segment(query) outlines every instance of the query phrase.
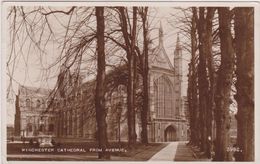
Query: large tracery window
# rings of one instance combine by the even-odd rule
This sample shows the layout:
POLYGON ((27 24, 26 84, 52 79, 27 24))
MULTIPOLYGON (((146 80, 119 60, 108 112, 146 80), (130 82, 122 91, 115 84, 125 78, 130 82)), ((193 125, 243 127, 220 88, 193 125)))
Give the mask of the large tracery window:
POLYGON ((173 95, 172 84, 168 78, 164 76, 159 77, 154 83, 155 103, 155 109, 157 117, 164 117, 168 118, 173 116, 174 115, 173 100, 173 95))

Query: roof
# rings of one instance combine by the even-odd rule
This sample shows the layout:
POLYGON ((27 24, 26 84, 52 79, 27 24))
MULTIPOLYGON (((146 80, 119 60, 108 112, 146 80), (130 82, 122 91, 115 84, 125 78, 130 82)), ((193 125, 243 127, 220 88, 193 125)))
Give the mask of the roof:
POLYGON ((171 70, 174 70, 174 68, 169 58, 163 45, 161 44, 158 45, 158 46, 154 48, 151 52, 151 55, 149 57, 149 65, 152 66, 161 66, 171 70))
POLYGON ((51 92, 51 90, 49 89, 35 87, 31 87, 22 85, 20 85, 18 91, 20 95, 27 96, 31 96, 33 95, 35 97, 39 97, 48 96, 51 92))

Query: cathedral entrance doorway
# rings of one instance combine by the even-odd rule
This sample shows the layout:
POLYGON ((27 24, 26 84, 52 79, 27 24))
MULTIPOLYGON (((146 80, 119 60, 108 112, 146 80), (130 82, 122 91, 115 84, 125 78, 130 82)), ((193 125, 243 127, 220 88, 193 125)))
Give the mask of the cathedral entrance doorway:
POLYGON ((178 140, 177 139, 177 136, 176 129, 171 125, 169 126, 165 129, 164 134, 165 142, 174 141, 178 140))

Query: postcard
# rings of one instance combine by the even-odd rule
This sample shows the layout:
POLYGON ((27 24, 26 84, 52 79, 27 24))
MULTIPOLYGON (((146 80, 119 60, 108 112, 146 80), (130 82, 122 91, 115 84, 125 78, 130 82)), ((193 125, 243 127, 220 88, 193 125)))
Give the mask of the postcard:
POLYGON ((2 37, 1 74, 2 90, 1 109, 2 149, 1 158, 4 163, 34 162, 38 161, 89 162, 128 162, 174 162, 197 161, 210 162, 256 162, 257 124, 255 107, 257 76, 255 72, 259 66, 256 64, 258 48, 259 34, 258 30, 259 2, 187 2, 145 1, 129 2, 111 1, 107 3, 98 1, 88 2, 35 1, 2 2, 2 37))

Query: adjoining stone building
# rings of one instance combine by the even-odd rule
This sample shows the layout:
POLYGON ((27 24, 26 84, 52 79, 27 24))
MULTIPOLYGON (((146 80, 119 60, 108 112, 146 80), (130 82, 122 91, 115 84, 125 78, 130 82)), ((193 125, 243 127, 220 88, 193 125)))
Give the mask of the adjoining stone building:
MULTIPOLYGON (((56 94, 52 100, 52 104, 48 106, 40 104, 44 102, 45 105, 48 97, 39 97, 38 93, 34 93, 36 96, 24 94, 20 93, 18 99, 21 99, 17 107, 15 125, 17 134, 28 135, 36 135, 44 129, 47 133, 55 135, 58 138, 81 140, 79 139, 92 140, 96 139, 96 127, 94 101, 95 85, 94 80, 83 83, 80 78, 73 78, 74 75, 64 74, 58 77, 58 89, 56 89, 56 94), (71 84, 61 83, 69 80, 71 84), (35 98, 29 98, 30 103, 26 98, 31 96, 35 98), (75 83, 72 79, 80 79, 75 83), (29 103, 33 107, 29 107, 25 104, 29 103), (44 121, 44 127, 40 128, 42 125, 44 121)), ((172 56, 168 56, 164 47, 163 40, 163 31, 161 26, 159 32, 159 43, 157 47, 149 50, 149 96, 148 131, 149 142, 163 142, 181 140, 187 140, 187 125, 181 92, 182 76, 182 50, 178 36, 175 50, 172 56)), ((112 81, 111 85, 107 83, 106 99, 107 119, 107 131, 109 140, 114 141, 127 141, 127 120, 126 115, 127 111, 126 102, 126 75, 124 66, 118 71, 112 71, 107 74, 107 79, 112 81)), ((141 126, 140 114, 137 107, 136 112, 136 126, 137 140, 140 140, 141 126)), ((45 96, 50 94, 46 92, 45 96)))
POLYGON ((27 137, 31 137, 43 134, 48 134, 53 135, 55 131, 55 123, 54 121, 55 115, 52 108, 47 111, 47 107, 50 102, 50 101, 48 97, 50 93, 50 90, 34 88, 33 87, 19 86, 18 90, 18 94, 16 97, 15 107, 16 111, 15 116, 14 131, 14 135, 17 136, 27 137))

